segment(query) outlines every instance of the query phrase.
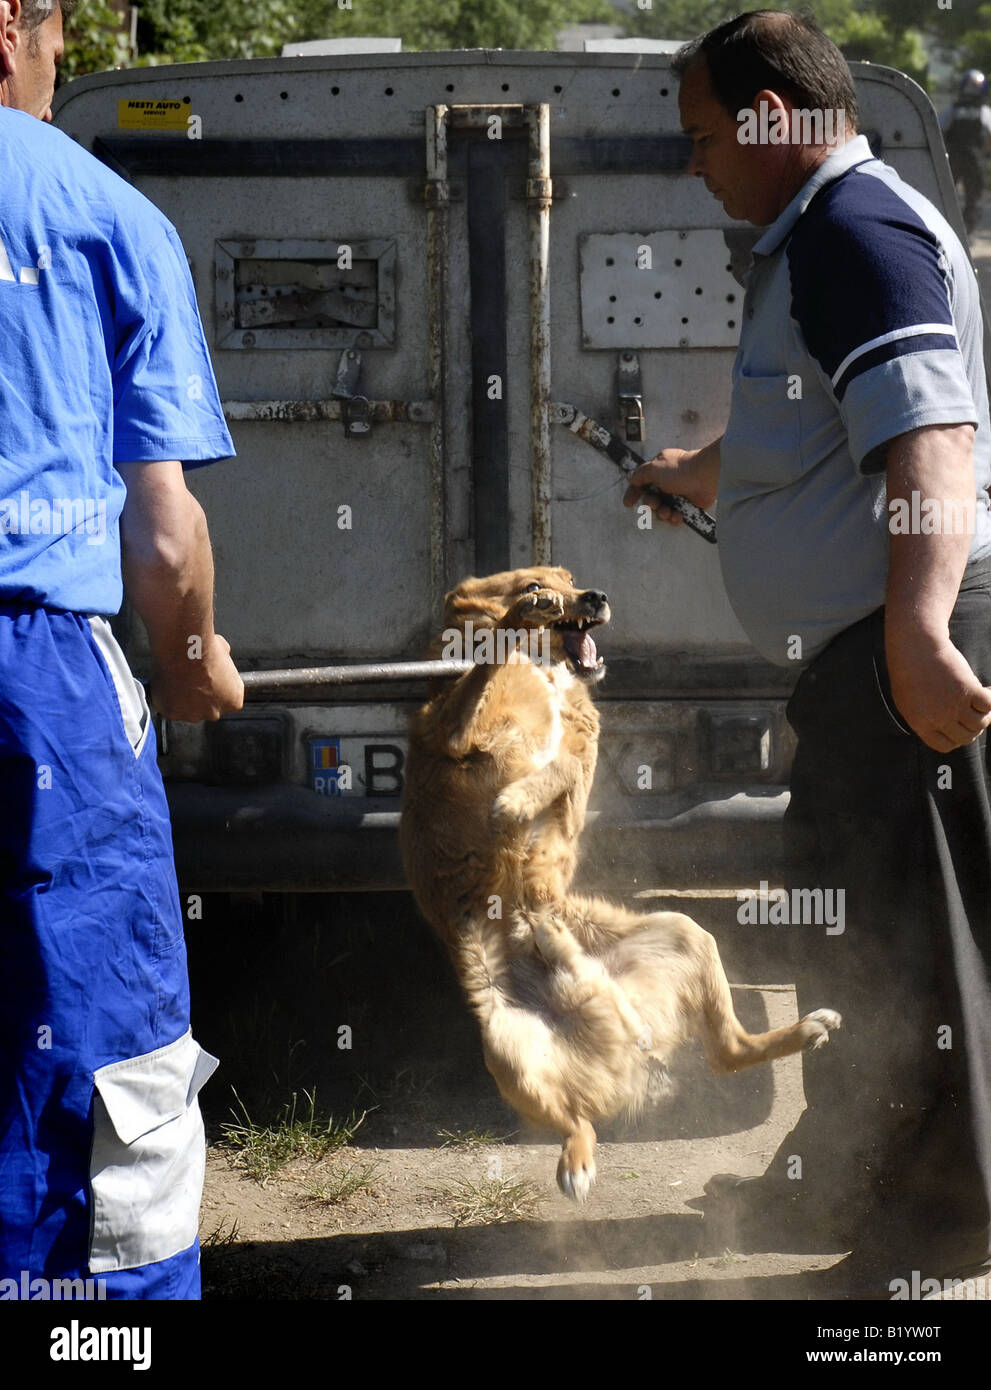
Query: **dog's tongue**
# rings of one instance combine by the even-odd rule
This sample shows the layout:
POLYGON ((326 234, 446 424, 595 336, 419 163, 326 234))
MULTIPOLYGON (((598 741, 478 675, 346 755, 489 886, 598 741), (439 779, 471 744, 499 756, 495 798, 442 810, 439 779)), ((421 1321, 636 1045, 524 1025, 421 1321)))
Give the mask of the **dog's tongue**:
POLYGON ((597 650, 589 631, 580 632, 566 630, 563 635, 566 649, 578 665, 585 669, 594 669, 597 659, 597 650))

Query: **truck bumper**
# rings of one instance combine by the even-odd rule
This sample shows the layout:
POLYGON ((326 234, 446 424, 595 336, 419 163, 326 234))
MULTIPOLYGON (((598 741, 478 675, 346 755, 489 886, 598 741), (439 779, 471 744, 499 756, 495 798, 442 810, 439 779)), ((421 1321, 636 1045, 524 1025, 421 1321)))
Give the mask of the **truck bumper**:
MULTIPOLYGON (((167 783, 179 882, 187 889, 205 891, 339 892, 402 890, 406 888, 398 837, 400 810, 397 802, 322 796, 298 785, 263 788, 216 787, 197 783, 167 783)), ((583 857, 576 887, 586 890, 634 891, 662 886, 735 887, 765 880, 779 883, 786 868, 781 824, 789 794, 778 786, 765 786, 710 799, 681 800, 646 815, 625 814, 622 809, 590 813, 582 842, 583 857)))

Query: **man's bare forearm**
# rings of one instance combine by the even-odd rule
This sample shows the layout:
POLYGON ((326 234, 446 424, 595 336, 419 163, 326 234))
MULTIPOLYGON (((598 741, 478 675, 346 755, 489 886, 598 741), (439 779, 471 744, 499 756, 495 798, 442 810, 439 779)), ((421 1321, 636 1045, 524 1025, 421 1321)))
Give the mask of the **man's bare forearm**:
POLYGON ((190 647, 214 636, 213 594, 214 568, 205 514, 196 499, 186 491, 178 500, 161 498, 155 509, 155 530, 125 523, 122 527, 122 568, 129 599, 146 626, 154 659, 159 666, 176 665, 189 660, 190 647))
POLYGON ((696 475, 700 488, 712 494, 713 498, 717 497, 721 466, 721 452, 722 435, 696 452, 694 466, 696 475))
POLYGON ((653 486, 674 495, 681 495, 701 508, 707 508, 716 501, 721 467, 721 436, 699 450, 665 449, 653 459, 640 466, 631 476, 623 501, 627 507, 635 506, 646 500, 659 518, 676 525, 683 523, 681 516, 669 507, 653 498, 643 499, 643 488, 653 486))
POLYGON ((214 567, 206 519, 201 506, 185 487, 179 462, 118 465, 129 488, 121 523, 122 571, 129 599, 147 628, 153 663, 151 694, 156 707, 169 718, 190 721, 215 718, 243 704, 243 685, 230 657, 229 644, 215 632, 213 596, 214 567))
POLYGON ((991 695, 950 640, 949 623, 971 547, 976 510, 973 459, 973 426, 932 426, 908 433, 890 442, 886 456, 890 542, 885 618, 885 646, 893 699, 909 727, 929 746, 943 753, 972 741, 991 720, 991 695))
POLYGON ((889 508, 889 567, 886 597, 886 625, 892 638, 913 641, 929 637, 945 638, 972 542, 975 508, 972 426, 927 427, 892 440, 887 452, 887 488, 889 508))

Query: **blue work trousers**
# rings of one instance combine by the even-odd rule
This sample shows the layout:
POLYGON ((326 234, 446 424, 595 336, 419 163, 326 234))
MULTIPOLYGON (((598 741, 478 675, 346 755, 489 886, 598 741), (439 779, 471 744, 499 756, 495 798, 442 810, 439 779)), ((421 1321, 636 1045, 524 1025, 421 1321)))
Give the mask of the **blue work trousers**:
POLYGON ((95 1298, 194 1299, 199 1297, 197 1221, 204 1169, 204 1130, 195 1096, 216 1064, 191 1038, 185 949, 166 798, 156 760, 155 733, 146 704, 103 620, 27 605, 0 603, 0 1297, 17 1297, 14 1287, 46 1288, 45 1280, 84 1279, 95 1298))

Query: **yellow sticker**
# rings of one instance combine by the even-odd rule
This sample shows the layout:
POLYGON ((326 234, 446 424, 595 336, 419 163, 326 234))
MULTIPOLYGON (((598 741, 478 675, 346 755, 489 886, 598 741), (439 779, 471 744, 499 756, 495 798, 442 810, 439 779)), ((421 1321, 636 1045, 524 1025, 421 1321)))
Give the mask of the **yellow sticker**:
POLYGON ((190 100, 154 99, 118 99, 118 129, 186 131, 191 110, 190 100))

